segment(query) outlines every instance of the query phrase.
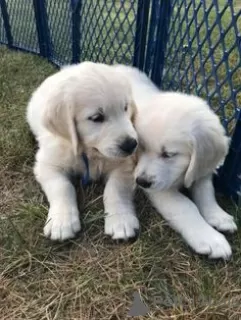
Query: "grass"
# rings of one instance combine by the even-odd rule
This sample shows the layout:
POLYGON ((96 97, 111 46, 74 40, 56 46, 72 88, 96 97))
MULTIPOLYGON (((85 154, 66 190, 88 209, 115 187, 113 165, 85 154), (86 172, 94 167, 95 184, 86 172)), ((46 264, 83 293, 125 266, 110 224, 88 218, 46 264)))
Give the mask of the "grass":
MULTIPOLYGON (((150 309, 148 319, 181 319, 185 320, 206 319, 240 319, 241 279, 240 271, 241 257, 241 231, 229 238, 233 249, 233 259, 227 263, 220 261, 213 262, 193 254, 183 242, 152 209, 142 195, 137 195, 136 203, 141 223, 141 231, 139 239, 131 244, 116 244, 103 235, 103 221, 102 188, 95 185, 87 189, 84 209, 82 215, 84 229, 76 240, 60 244, 51 242, 43 237, 42 231, 47 213, 47 203, 32 173, 32 167, 36 145, 25 122, 25 110, 30 94, 43 79, 54 72, 55 68, 39 57, 15 52, 0 47, 0 178, 1 184, 0 215, 0 320, 16 320, 23 319, 34 320, 61 319, 76 320, 107 320, 126 319, 133 299, 133 293, 138 291, 150 309)), ((223 206, 240 220, 240 210, 226 199, 220 199, 223 206)))

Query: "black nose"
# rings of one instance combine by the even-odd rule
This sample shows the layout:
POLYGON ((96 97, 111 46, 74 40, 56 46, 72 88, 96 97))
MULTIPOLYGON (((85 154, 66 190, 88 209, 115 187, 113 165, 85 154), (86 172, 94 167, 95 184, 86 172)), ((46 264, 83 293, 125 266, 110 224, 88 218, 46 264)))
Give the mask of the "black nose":
POLYGON ((140 186, 144 188, 149 188, 152 184, 152 182, 146 180, 146 179, 139 177, 136 178, 136 183, 140 186))
POLYGON ((121 150, 128 154, 131 154, 135 149, 137 145, 137 141, 135 139, 131 138, 126 138, 119 147, 121 150))

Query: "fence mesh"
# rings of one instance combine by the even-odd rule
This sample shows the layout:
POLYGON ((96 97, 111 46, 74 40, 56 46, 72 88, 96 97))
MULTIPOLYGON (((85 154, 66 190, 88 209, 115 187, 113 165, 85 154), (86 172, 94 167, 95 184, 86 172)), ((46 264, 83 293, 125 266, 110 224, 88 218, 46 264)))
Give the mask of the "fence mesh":
POLYGON ((212 107, 220 116, 223 123, 228 130, 230 135, 233 131, 238 112, 237 107, 241 102, 241 88, 240 75, 241 53, 238 44, 241 40, 241 17, 234 5, 232 1, 183 1, 177 0, 172 2, 172 8, 174 13, 171 18, 169 30, 169 39, 167 45, 165 56, 165 68, 161 86, 165 89, 179 89, 194 93, 207 99, 212 107))
POLYGON ((230 153, 220 175, 220 183, 225 184, 229 193, 234 194, 240 189, 241 159, 241 126, 240 122, 241 90, 241 4, 240 0, 93 0, 31 0, 27 1, 5 0, 0 0, 0 43, 6 44, 10 47, 40 54, 59 66, 64 64, 87 60, 97 61, 109 63, 118 63, 133 64, 146 72, 164 90, 180 90, 194 93, 207 99, 210 105, 219 116, 228 133, 232 138, 230 153))
POLYGON ((67 64, 71 62, 72 52, 71 22, 71 17, 70 0, 46 0, 47 27, 47 31, 49 34, 48 38, 50 49, 49 56, 51 60, 55 63, 59 65, 67 64))
POLYGON ((109 63, 120 62, 130 64, 132 63, 132 58, 134 54, 134 44, 136 25, 136 10, 137 6, 136 1, 85 1, 82 7, 81 30, 81 53, 83 60, 91 60, 109 63))
POLYGON ((3 18, 0 14, 0 41, 2 41, 2 43, 6 43, 7 39, 6 40, 6 35, 4 27, 4 23, 3 18))
POLYGON ((8 0, 6 1, 7 11, 9 16, 9 20, 11 31, 13 41, 12 42, 13 46, 14 46, 28 50, 39 52, 38 42, 36 30, 36 25, 35 21, 34 8, 31 2, 27 2, 23 5, 21 1, 8 0))

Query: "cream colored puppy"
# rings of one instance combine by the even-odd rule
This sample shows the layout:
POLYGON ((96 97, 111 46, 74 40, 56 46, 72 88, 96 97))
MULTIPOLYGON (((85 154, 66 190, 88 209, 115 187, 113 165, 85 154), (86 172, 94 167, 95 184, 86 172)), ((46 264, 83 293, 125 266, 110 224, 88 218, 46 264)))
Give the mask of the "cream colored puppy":
POLYGON ((231 255, 231 248, 225 237, 217 231, 234 232, 237 228, 233 218, 219 207, 215 199, 214 190, 212 182, 212 175, 216 168, 223 162, 228 150, 228 139, 218 117, 212 112, 206 102, 198 97, 175 92, 162 92, 149 80, 147 76, 136 69, 124 66, 115 66, 121 74, 125 74, 132 85, 133 94, 138 110, 136 120, 136 129, 139 136, 140 153, 138 163, 135 170, 136 183, 143 188, 156 208, 175 230, 179 232, 186 241, 197 253, 209 255, 209 257, 228 259, 231 255), (193 201, 186 197, 179 190, 184 186, 191 191, 193 201))
POLYGON ((132 155, 137 145, 137 135, 132 124, 135 114, 135 109, 130 86, 124 75, 119 75, 113 67, 89 62, 85 62, 80 64, 66 67, 45 80, 34 93, 29 103, 27 111, 27 120, 39 144, 34 171, 37 180, 41 185, 48 199, 50 206, 44 232, 45 236, 55 240, 63 240, 74 237, 81 228, 75 190, 68 176, 73 173, 84 176, 89 175, 92 180, 96 180, 102 175, 107 175, 107 181, 104 193, 104 207, 107 214, 105 222, 105 232, 115 239, 129 238, 135 236, 135 230, 139 228, 139 224, 135 214, 132 202, 132 196, 134 185, 132 173, 133 167, 132 155))

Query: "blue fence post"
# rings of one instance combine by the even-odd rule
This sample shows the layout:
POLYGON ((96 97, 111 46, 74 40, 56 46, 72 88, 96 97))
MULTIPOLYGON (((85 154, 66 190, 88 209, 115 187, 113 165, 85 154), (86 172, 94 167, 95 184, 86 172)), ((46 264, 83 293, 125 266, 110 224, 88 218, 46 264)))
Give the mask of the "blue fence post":
POLYGON ((72 63, 76 63, 80 62, 80 46, 81 36, 80 32, 81 14, 80 16, 81 8, 81 0, 71 0, 72 18, 72 63))
POLYGON ((241 175, 241 110, 237 109, 238 114, 237 121, 231 143, 229 152, 225 160, 223 167, 219 170, 218 174, 215 178, 215 186, 218 190, 227 195, 232 197, 237 204, 238 202, 241 206, 240 199, 241 201, 241 191, 240 187, 241 175))
POLYGON ((150 0, 139 0, 138 3, 137 14, 136 23, 135 44, 134 53, 133 64, 134 66, 139 68, 139 69, 143 70, 144 66, 146 47, 147 32, 148 28, 149 16, 150 0))
POLYGON ((156 39, 156 44, 154 54, 154 62, 151 75, 151 79, 158 85, 162 84, 161 83, 162 74, 164 67, 165 51, 168 39, 168 32, 169 26, 172 10, 171 1, 163 0, 161 0, 159 12, 159 18, 157 22, 158 23, 156 39))
POLYGON ((155 34, 157 23, 157 18, 158 20, 157 13, 157 9, 159 9, 160 0, 152 0, 151 14, 150 19, 149 26, 148 37, 146 53, 145 65, 144 70, 146 74, 149 74, 151 69, 153 54, 154 54, 155 40, 155 34))
POLYGON ((51 40, 48 24, 48 19, 45 0, 33 0, 34 11, 35 13, 36 25, 38 37, 39 47, 40 51, 40 55, 46 58, 50 59, 52 55, 51 40))
POLYGON ((5 30, 6 34, 7 42, 8 46, 11 48, 13 44, 13 39, 12 35, 11 30, 9 19, 9 17, 7 9, 6 1, 4 0, 0 0, 0 4, 3 20, 5 30))

